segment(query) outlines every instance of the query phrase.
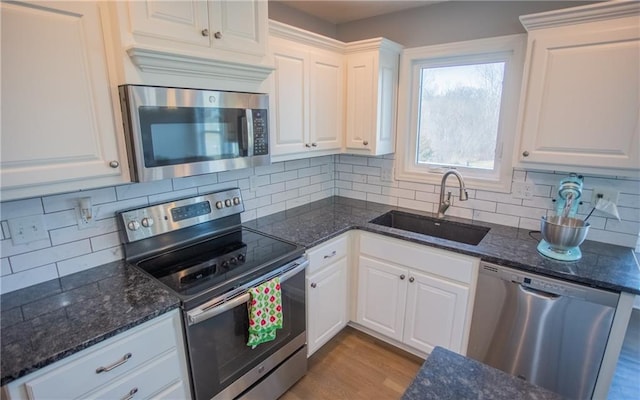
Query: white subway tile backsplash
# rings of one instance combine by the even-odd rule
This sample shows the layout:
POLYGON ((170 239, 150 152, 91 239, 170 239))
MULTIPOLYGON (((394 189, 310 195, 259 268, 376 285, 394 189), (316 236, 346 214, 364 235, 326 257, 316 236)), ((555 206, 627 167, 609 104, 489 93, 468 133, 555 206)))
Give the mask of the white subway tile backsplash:
POLYGON ((57 263, 57 267, 60 277, 68 275, 102 265, 111 262, 123 259, 122 247, 113 247, 107 249, 94 252, 84 255, 64 260, 57 263))
POLYGON ((373 193, 367 193, 366 198, 367 202, 368 201, 396 206, 398 205, 398 198, 396 197, 389 196, 385 195, 381 195, 373 193))
POLYGON ((13 272, 19 272, 53 262, 56 262, 72 258, 91 253, 91 247, 89 239, 64 244, 13 256, 9 257, 13 272))
POLYGON ((173 190, 177 191, 185 189, 194 188, 201 186, 205 186, 214 184, 218 183, 218 179, 217 174, 204 174, 190 177, 178 178, 172 178, 173 190))
POLYGON ((91 226, 84 229, 80 229, 76 226, 72 226, 58 229, 50 230, 49 232, 52 245, 57 246, 61 244, 73 242, 109 233, 118 231, 118 227, 116 223, 116 218, 109 218, 103 220, 97 221, 91 226))
POLYGON ((307 186, 311 183, 309 177, 305 177, 303 178, 302 178, 291 180, 285 182, 285 186, 286 190, 307 186))
MULTIPOLYGON (((195 187, 169 192, 153 195, 148 196, 148 204, 159 203, 173 200, 186 197, 190 197, 198 195, 198 191, 196 187, 195 187)), ((100 208, 108 214, 113 213, 114 215, 116 211, 124 210, 122 208, 117 208, 113 209, 105 208, 100 208)), ((134 207, 138 207, 146 205, 144 204, 137 205, 132 206, 134 207)), ((138 198, 142 202, 144 198, 138 198)))
POLYGON ((113 202, 117 200, 115 187, 108 187, 110 188, 105 188, 82 191, 78 192, 66 193, 58 195, 47 196, 42 198, 42 202, 44 206, 44 212, 49 213, 66 210, 73 209, 78 206, 79 199, 83 197, 91 197, 91 201, 94 206, 100 204, 113 202))
POLYGON ((255 173, 252 168, 243 168, 245 169, 240 169, 222 172, 218 173, 218 182, 227 182, 247 178, 255 173))
POLYGON ((8 238, 0 242, 0 255, 3 257, 9 257, 14 256, 19 254, 23 254, 33 252, 42 249, 46 248, 51 247, 51 243, 50 239, 40 240, 23 244, 14 245, 11 239, 8 238))
POLYGON ((162 181, 147 182, 143 183, 129 184, 115 187, 118 200, 123 200, 169 192, 173 191, 172 180, 160 180, 162 181))
POLYGON ((58 278, 58 276, 55 264, 50 264, 39 267, 22 272, 14 273, 10 275, 5 275, 0 278, 0 292, 5 293, 20 289, 25 287, 35 285, 47 281, 58 278))
POLYGON ((298 172, 297 170, 294 170, 290 171, 278 173, 275 173, 270 176, 271 178, 271 183, 275 183, 284 182, 290 180, 299 178, 298 177, 298 172))
POLYGON ((354 182, 353 185, 353 190, 370 193, 375 194, 381 194, 382 192, 382 187, 380 186, 361 183, 354 182))
POLYGON ((121 245, 121 238, 119 232, 114 232, 102 235, 93 237, 90 239, 91 247, 93 252, 104 250, 109 248, 116 247, 121 245))
POLYGON ((286 161, 285 164, 285 169, 286 171, 302 169, 303 168, 307 168, 311 165, 309 159, 302 159, 300 160, 286 161))
MULTIPOLYGON (((439 185, 402 181, 382 182, 381 168, 393 168, 393 155, 374 157, 350 155, 331 155, 277 163, 266 166, 146 183, 141 183, 0 203, 0 221, 3 228, 0 244, 0 266, 1 270, 0 291, 4 293, 123 258, 120 236, 115 218, 116 212, 153 203, 236 187, 241 187, 245 208, 241 216, 243 222, 335 195, 395 205, 406 208, 436 213, 439 200, 439 185), (7 231, 7 219, 43 213, 51 239, 13 246, 7 231), (78 230, 74 207, 79 197, 92 196, 96 226, 85 230, 78 230), (254 191, 250 190, 250 176, 256 176, 254 191)), ((512 176, 512 181, 526 181, 535 183, 533 199, 516 199, 511 194, 468 188, 470 200, 462 203, 457 197, 459 188, 451 181, 453 204, 446 214, 532 230, 539 230, 539 217, 555 209, 551 199, 555 197, 558 183, 569 173, 536 171, 517 169, 512 176)), ((590 218, 591 227, 588 239, 640 248, 638 233, 640 229, 640 180, 625 178, 621 179, 585 176, 584 190, 579 215, 583 219, 593 206, 590 202, 593 187, 611 188, 620 192, 618 205, 622 222, 618 221, 596 211, 590 218)))
POLYGON ((6 220, 25 216, 41 214, 43 213, 43 207, 42 200, 38 198, 24 200, 12 201, 2 203, 0 209, 0 220, 6 220))
POLYGON ((11 274, 12 272, 8 258, 3 258, 1 259, 0 260, 0 276, 3 276, 11 274))
POLYGON ((479 221, 487 222, 502 225, 510 226, 514 227, 518 227, 519 222, 519 218, 515 216, 509 215, 500 214, 477 210, 473 210, 473 219, 479 221))
POLYGON ((636 247, 638 240, 638 234, 628 234, 596 229, 590 229, 588 234, 587 239, 606 243, 629 247, 636 247))

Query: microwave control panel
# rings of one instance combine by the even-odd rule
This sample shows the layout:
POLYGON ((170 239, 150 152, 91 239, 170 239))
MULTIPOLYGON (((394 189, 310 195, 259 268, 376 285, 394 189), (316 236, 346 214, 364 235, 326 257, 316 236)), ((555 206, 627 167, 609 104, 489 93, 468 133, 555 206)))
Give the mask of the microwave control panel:
POLYGON ((254 155, 265 155, 269 154, 268 145, 267 115, 267 110, 263 109, 253 109, 252 112, 253 125, 254 141, 254 155))

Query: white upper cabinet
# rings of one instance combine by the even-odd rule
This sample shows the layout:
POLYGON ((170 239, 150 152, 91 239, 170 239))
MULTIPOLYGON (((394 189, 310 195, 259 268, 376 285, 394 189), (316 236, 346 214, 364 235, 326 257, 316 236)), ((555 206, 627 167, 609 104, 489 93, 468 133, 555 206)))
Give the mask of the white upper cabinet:
POLYGON ((395 132, 397 101, 399 57, 402 47, 395 43, 385 39, 380 38, 348 43, 347 48, 346 143, 346 153, 365 155, 379 155, 393 153, 395 149, 395 132))
POLYGON ((172 47, 180 52, 185 50, 198 51, 208 54, 213 49, 264 56, 266 49, 267 2, 258 0, 221 0, 209 1, 195 0, 173 1, 151 0, 135 0, 128 3, 132 34, 140 41, 172 47))
POLYGON ((532 168, 546 168, 557 169, 563 166, 580 167, 580 171, 614 175, 636 175, 640 167, 640 2, 605 2, 597 4, 520 17, 528 33, 528 47, 524 75, 519 123, 521 137, 518 158, 520 165, 532 168))
POLYGON ((109 2, 112 15, 112 29, 120 34, 114 45, 117 50, 121 83, 204 88, 220 90, 261 91, 261 85, 273 69, 265 63, 267 44, 268 14, 267 0, 131 0, 109 2))
POLYGON ((271 20, 270 51, 271 64, 276 68, 270 79, 270 122, 272 158, 275 161, 339 153, 342 147, 344 103, 344 58, 340 51, 339 42, 275 22, 271 20))
POLYGON ((2 20, 1 47, 1 99, 2 103, 1 120, 2 140, 0 174, 3 201, 48 194, 124 183, 129 180, 125 153, 120 142, 122 128, 116 86, 109 71, 106 42, 108 38, 103 31, 102 7, 95 2, 73 2, 61 3, 44 1, 24 3, 0 3, 2 20))

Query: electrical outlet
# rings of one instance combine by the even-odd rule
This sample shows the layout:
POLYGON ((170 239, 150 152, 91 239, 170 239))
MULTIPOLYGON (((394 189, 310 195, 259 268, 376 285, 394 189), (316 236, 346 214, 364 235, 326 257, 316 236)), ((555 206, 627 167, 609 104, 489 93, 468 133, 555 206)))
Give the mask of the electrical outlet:
POLYGON ((525 199, 529 199, 533 198, 534 188, 534 184, 531 182, 512 182, 512 195, 514 198, 525 199))
POLYGON ((617 205, 618 201, 619 193, 617 190, 605 188, 594 188, 592 194, 591 202, 592 206, 595 206, 596 201, 601 198, 607 200, 616 205, 617 205))
POLYGON ((9 229, 13 245, 24 244, 40 240, 49 239, 48 231, 46 229, 45 223, 43 214, 23 217, 8 220, 9 229))
POLYGON ((80 207, 75 207, 76 220, 77 222, 78 229, 86 229, 94 226, 95 224, 95 214, 92 208, 91 209, 91 218, 87 218, 83 217, 81 211, 80 207))
POLYGON ((392 166, 390 167, 382 167, 381 170, 381 181, 384 182, 393 182, 393 168, 392 166))

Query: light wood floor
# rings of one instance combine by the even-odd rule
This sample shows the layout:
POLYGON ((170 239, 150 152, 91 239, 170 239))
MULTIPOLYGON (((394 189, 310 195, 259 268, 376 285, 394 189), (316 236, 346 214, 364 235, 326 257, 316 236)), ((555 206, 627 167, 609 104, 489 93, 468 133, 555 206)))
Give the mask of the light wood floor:
POLYGON ((309 372, 279 399, 281 400, 332 400, 347 399, 351 400, 366 399, 399 399, 414 377, 424 360, 389 345, 351 328, 347 327, 329 342, 309 358, 309 372))

